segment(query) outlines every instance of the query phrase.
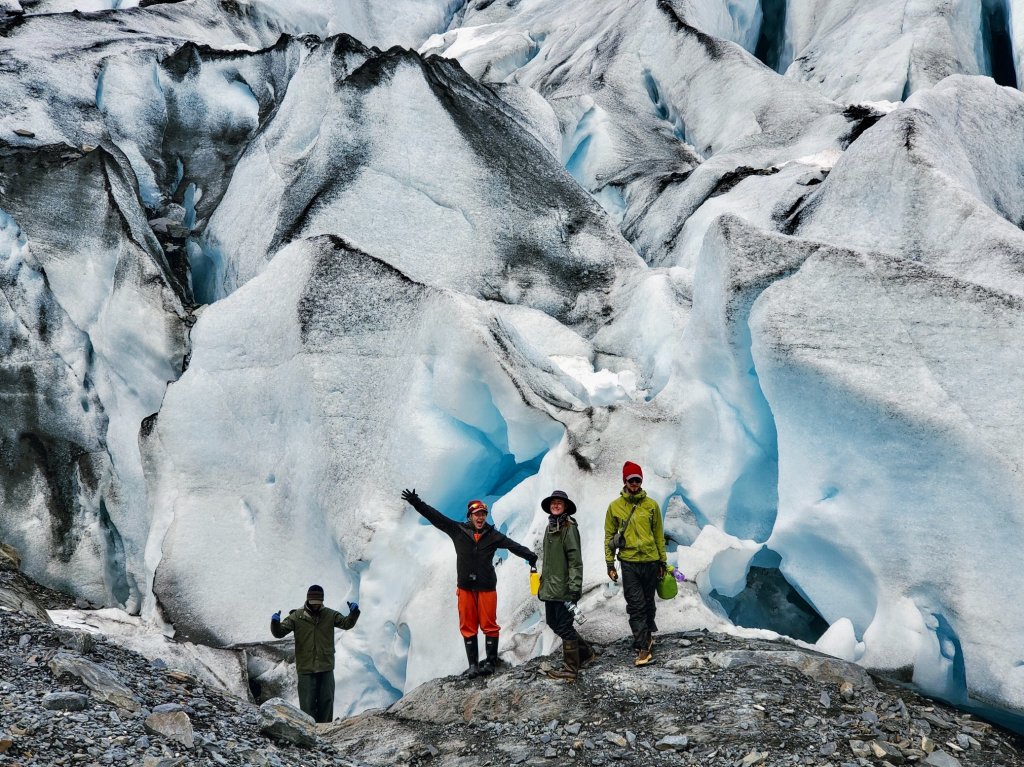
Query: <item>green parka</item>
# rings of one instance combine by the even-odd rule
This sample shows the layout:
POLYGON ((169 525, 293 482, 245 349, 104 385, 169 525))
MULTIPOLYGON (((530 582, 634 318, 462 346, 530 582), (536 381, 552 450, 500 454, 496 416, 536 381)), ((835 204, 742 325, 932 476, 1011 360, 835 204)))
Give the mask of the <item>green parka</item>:
POLYGON ((623 546, 618 552, 618 560, 628 562, 656 562, 667 563, 662 517, 659 505, 647 495, 643 488, 637 494, 630 494, 624 488, 619 497, 608 506, 605 522, 605 560, 609 567, 613 566, 614 554, 611 549, 611 540, 615 533, 621 526, 625 525, 623 546), (637 510, 629 518, 635 504, 637 510))
POLYGON ((577 525, 573 518, 566 514, 557 529, 550 523, 545 532, 542 553, 543 558, 541 580, 538 598, 543 601, 578 601, 582 592, 583 571, 580 536, 577 525))
POLYGON ((315 673, 333 670, 335 666, 335 656, 334 633, 335 628, 350 629, 355 626, 360 613, 356 609, 347 617, 332 609, 323 606, 315 615, 304 608, 290 611, 282 621, 271 621, 271 633, 277 638, 282 638, 291 632, 295 632, 295 660, 297 673, 315 673))

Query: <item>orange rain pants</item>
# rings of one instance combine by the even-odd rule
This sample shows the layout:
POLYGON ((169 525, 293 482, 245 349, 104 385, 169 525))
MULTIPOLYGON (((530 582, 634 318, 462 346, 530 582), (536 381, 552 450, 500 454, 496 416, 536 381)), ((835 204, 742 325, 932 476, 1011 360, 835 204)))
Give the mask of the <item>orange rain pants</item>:
POLYGON ((497 599, 495 590, 487 591, 476 591, 457 588, 458 607, 460 622, 460 630, 464 638, 475 637, 480 629, 488 637, 498 637, 501 628, 496 621, 496 609, 497 599))

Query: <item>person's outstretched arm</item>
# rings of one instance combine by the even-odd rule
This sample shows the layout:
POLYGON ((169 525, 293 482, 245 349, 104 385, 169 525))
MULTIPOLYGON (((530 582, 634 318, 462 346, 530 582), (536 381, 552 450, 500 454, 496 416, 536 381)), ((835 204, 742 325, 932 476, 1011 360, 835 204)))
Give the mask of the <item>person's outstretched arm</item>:
POLYGON ((335 627, 347 630, 354 627, 361 613, 358 604, 354 602, 347 602, 350 613, 346 616, 341 615, 340 612, 336 613, 334 624, 335 627))
POLYGON ((531 550, 508 537, 503 534, 499 533, 501 537, 498 544, 498 548, 504 548, 528 562, 532 568, 536 566, 538 556, 531 550))
POLYGON ((434 526, 450 536, 457 534, 459 527, 458 523, 443 514, 434 508, 423 502, 414 489, 412 490, 404 490, 402 493, 402 499, 411 505, 419 514, 425 518, 434 526))
POLYGON ((281 621, 279 610, 271 617, 271 632, 274 637, 280 639, 286 636, 294 630, 294 623, 290 614, 281 621))

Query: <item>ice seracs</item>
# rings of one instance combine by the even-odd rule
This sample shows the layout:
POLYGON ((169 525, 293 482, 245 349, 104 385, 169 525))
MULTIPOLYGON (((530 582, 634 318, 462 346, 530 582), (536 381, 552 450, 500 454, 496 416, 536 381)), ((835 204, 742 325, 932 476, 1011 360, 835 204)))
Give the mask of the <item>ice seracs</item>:
POLYGON ((996 85, 989 78, 953 76, 911 98, 903 107, 889 113, 857 141, 836 164, 829 176, 793 215, 789 230, 801 236, 871 251, 880 251, 921 262, 952 277, 1002 292, 1021 295, 1024 201, 1020 186, 1015 181, 1021 174, 1019 120, 1024 101, 1022 92, 996 85))
MULTIPOLYGON (((699 585, 660 612, 665 627, 728 626, 727 617, 763 583, 794 589, 831 625, 819 645, 873 668, 907 670, 922 687, 960 702, 1024 711, 1012 560, 1021 543, 1021 250, 1019 2, 928 3, 685 0, 343 3, 193 0, 138 7, 96 0, 84 14, 63 0, 6 1, 0 26, 7 60, 0 81, 0 228, 5 346, 1 533, 22 548, 31 574, 191 639, 220 643, 266 638, 266 617, 313 581, 363 604, 364 620, 339 645, 339 714, 388 703, 427 678, 459 669, 458 634, 437 612, 454 610, 447 555, 399 502, 400 488, 414 486, 452 514, 470 497, 485 497, 497 524, 524 543, 539 540, 538 500, 559 486, 577 500, 585 560, 584 600, 597 636, 611 639, 623 624, 605 584, 601 520, 626 458, 645 466, 646 486, 671 517, 672 553, 699 585)), ((515 661, 552 647, 514 560, 499 567, 503 652, 515 661)))

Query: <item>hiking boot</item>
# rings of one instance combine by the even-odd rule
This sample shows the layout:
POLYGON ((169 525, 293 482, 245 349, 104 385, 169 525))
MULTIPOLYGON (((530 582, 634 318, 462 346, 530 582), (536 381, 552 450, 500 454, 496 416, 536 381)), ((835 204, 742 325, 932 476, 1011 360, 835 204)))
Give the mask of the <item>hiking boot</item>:
POLYGON ((464 639, 466 653, 469 665, 468 669, 463 674, 463 676, 472 679, 480 675, 480 670, 478 664, 479 655, 477 638, 475 637, 468 637, 464 639))
POLYGON ((650 664, 653 660, 653 655, 649 649, 644 648, 638 651, 634 664, 636 666, 644 666, 650 664))
POLYGON ((577 677, 580 666, 580 651, 579 642, 572 640, 567 640, 563 642, 563 666, 557 669, 553 669, 545 672, 550 677, 556 679, 561 679, 567 681, 574 681, 577 677))
POLYGON ((581 638, 579 642, 580 668, 587 668, 595 662, 600 653, 595 647, 585 640, 581 638))
POLYGON ((480 674, 486 676, 494 673, 498 664, 498 649, 499 637, 495 637, 485 636, 485 646, 486 658, 480 665, 480 674))

